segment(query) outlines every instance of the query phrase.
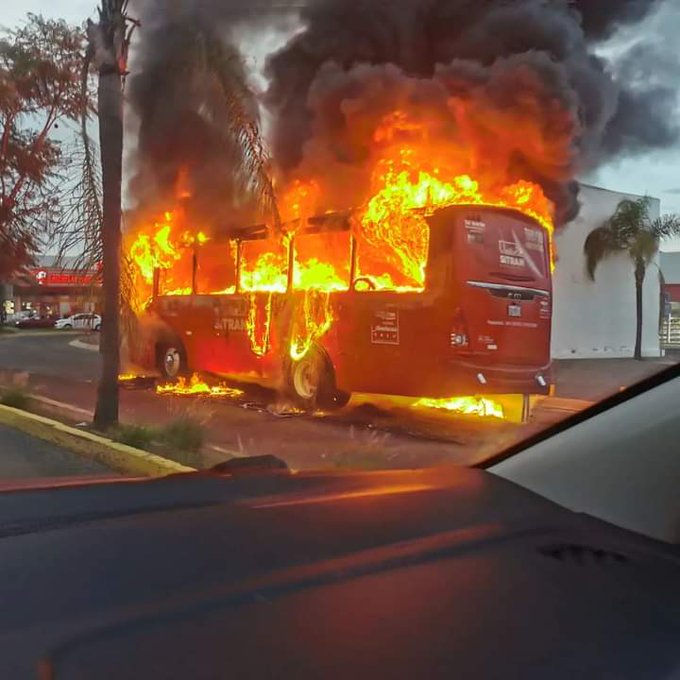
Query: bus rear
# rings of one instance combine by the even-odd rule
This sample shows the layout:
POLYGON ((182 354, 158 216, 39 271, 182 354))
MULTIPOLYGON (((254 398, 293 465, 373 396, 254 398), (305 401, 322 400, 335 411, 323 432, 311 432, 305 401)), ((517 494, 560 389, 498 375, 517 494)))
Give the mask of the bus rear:
POLYGON ((444 296, 450 306, 451 322, 447 354, 451 385, 444 389, 455 388, 457 392, 543 394, 548 392, 550 380, 550 347, 552 304, 549 233, 539 223, 517 211, 475 206, 453 206, 439 211, 430 218, 430 273, 436 286, 438 280, 445 288, 444 296))

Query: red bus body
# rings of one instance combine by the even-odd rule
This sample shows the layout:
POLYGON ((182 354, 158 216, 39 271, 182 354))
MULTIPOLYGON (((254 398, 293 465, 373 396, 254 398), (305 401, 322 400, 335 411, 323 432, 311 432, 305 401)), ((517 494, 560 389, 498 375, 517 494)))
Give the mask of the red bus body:
MULTIPOLYGON (((479 206, 454 206, 438 210, 428 220, 430 235, 425 291, 399 292, 384 290, 355 290, 354 280, 347 290, 329 294, 334 322, 318 342, 331 364, 338 390, 420 397, 443 397, 494 394, 545 394, 549 390, 552 295, 549 234, 537 222, 517 211, 479 206)), ((155 364, 160 343, 181 343, 189 369, 281 386, 288 359, 284 330, 296 305, 303 304, 305 292, 294 290, 289 282, 289 292, 155 296, 150 309, 157 321, 142 361, 155 364), (261 357, 255 352, 246 326, 254 304, 261 338, 269 350, 261 357)), ((355 266, 351 263, 347 267, 354 277, 355 266)))

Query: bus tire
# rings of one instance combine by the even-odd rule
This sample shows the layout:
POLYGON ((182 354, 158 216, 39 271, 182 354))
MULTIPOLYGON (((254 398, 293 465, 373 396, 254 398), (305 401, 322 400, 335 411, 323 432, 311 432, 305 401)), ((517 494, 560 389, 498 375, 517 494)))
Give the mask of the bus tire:
POLYGON ((332 365, 326 354, 321 348, 313 346, 300 360, 290 360, 288 370, 288 391, 298 406, 307 410, 313 410, 317 407, 326 408, 341 408, 349 401, 350 395, 337 389, 335 385, 335 378, 332 365))
POLYGON ((163 378, 170 380, 174 380, 188 373, 188 368, 186 352, 180 342, 169 341, 157 344, 157 350, 156 354, 157 360, 157 366, 163 378))

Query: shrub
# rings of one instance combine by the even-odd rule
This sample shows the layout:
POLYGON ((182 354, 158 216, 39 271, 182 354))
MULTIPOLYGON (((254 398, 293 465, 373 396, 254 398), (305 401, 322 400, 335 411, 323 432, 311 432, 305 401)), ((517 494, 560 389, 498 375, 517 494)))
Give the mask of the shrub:
POLYGON ((184 417, 178 418, 162 428, 160 434, 160 438, 167 447, 174 451, 196 453, 202 448, 204 441, 204 430, 202 424, 190 417, 184 417))
POLYGON ((0 403, 7 406, 13 407, 18 409, 27 410, 30 404, 30 396, 22 387, 16 386, 12 386, 5 390, 0 397, 0 403))
POLYGON ((155 429, 146 426, 120 424, 110 432, 110 436, 116 441, 133 447, 147 450, 151 450, 151 445, 156 435, 155 429))
POLYGON ((202 457, 200 453, 205 438, 204 427, 200 421, 190 415, 186 414, 159 428, 139 425, 119 425, 109 432, 109 436, 118 442, 164 456, 193 467, 202 467, 202 457))

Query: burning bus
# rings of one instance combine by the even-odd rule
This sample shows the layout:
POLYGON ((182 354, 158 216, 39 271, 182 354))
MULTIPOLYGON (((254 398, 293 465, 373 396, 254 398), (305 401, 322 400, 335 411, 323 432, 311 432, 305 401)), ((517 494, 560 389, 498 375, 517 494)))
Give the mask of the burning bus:
POLYGON ((364 211, 334 212, 293 220, 277 232, 263 225, 197 234, 182 231, 171 212, 149 233, 139 235, 129 251, 138 271, 153 290, 144 315, 156 323, 141 325, 148 330, 135 359, 147 367, 153 366, 171 380, 189 371, 201 371, 266 385, 284 391, 303 407, 344 405, 353 391, 436 399, 467 395, 545 394, 550 384, 550 337, 552 306, 551 255, 551 221, 530 192, 541 190, 520 182, 502 201, 481 197, 476 187, 463 186, 470 178, 459 178, 457 200, 429 207, 395 206, 387 200, 372 200, 364 211))
MULTIPOLYGON (((352 391, 411 396, 434 401, 489 395, 545 393, 549 388, 553 225, 566 225, 579 213, 577 173, 596 166, 626 139, 616 107, 621 86, 603 59, 593 59, 591 47, 610 34, 579 20, 586 2, 538 2, 324 2, 302 8, 300 22, 284 45, 266 56, 264 96, 250 94, 231 31, 218 31, 214 37, 226 49, 244 84, 225 93, 225 80, 210 72, 203 41, 190 41, 199 53, 178 69, 176 49, 163 31, 155 33, 131 80, 130 99, 140 120, 137 169, 130 188, 143 219, 133 221, 127 252, 135 270, 134 298, 138 310, 152 299, 144 328, 151 331, 138 354, 168 377, 199 370, 275 385, 305 404, 341 404, 352 391), (266 135, 261 134, 259 114, 266 114, 266 135)), ((219 3, 184 3, 209 12, 199 25, 211 28, 219 3)), ((183 12, 166 26, 169 32, 185 27, 183 12)), ((657 128, 665 129, 662 114, 653 119, 657 128)), ((635 128, 626 135, 640 141, 635 128)))

